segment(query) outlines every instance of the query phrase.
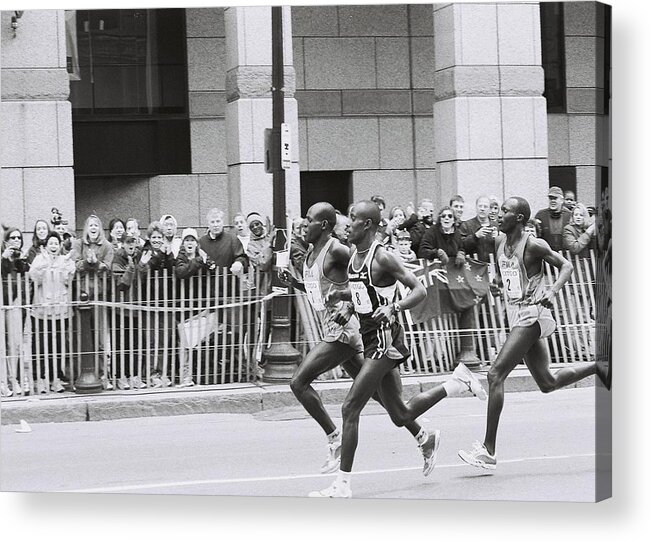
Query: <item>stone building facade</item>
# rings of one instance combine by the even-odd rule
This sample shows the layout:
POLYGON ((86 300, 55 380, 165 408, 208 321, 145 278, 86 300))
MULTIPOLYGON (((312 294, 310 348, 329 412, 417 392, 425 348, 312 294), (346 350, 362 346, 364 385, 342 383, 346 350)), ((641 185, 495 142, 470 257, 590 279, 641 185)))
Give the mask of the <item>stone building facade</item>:
MULTIPOLYGON (((504 2, 495 3, 285 7, 284 12, 285 115, 292 132, 292 162, 287 174, 287 211, 298 217, 312 201, 331 198, 342 211, 352 201, 382 193, 389 207, 429 197, 442 206, 452 194, 461 193, 471 207, 479 194, 527 196, 534 210, 546 206, 547 187, 552 183, 575 189, 579 200, 592 206, 597 189, 608 180, 610 152, 609 77, 609 13, 602 4, 587 2, 552 3, 504 2)), ((0 49, 2 101, 0 219, 29 231, 38 217, 49 217, 53 205, 80 228, 86 215, 95 212, 106 222, 113 217, 137 217, 142 226, 168 212, 176 216, 180 226, 203 227, 207 208, 222 207, 230 218, 236 211, 272 213, 271 175, 265 171, 264 128, 271 128, 271 7, 217 7, 171 10, 109 10, 73 14, 77 33, 66 26, 66 12, 58 10, 25 11, 11 30, 12 12, 2 12, 0 49), (72 35, 79 53, 80 77, 69 81, 72 35)))

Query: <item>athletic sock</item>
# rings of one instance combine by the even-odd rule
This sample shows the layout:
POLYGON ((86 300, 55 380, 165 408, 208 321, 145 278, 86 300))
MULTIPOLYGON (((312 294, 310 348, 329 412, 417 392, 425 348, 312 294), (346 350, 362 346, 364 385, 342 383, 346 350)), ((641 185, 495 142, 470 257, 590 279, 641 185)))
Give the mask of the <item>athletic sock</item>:
POLYGON ((328 442, 331 443, 340 440, 341 434, 340 430, 336 428, 333 432, 327 435, 328 442))
POLYGON ((348 486, 350 486, 352 475, 352 474, 353 473, 340 470, 338 472, 337 478, 336 480, 337 484, 342 484, 348 486))
POLYGON ((429 436, 428 432, 423 428, 422 427, 416 436, 415 434, 415 438, 419 446, 420 445, 424 444, 427 440, 429 436))
POLYGON ((467 390, 467 386, 466 386, 455 378, 452 378, 444 382, 443 386, 445 390, 448 397, 452 397, 459 396, 466 390, 467 390))

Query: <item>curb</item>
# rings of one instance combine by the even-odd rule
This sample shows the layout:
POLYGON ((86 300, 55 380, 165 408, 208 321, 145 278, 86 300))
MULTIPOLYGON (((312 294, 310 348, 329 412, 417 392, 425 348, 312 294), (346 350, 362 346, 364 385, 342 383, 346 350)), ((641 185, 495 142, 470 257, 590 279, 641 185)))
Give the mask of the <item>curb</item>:
MULTIPOLYGON (((287 384, 246 383, 226 386, 197 386, 190 391, 177 389, 125 392, 105 392, 95 395, 75 395, 39 397, 24 399, 3 399, 0 411, 0 423, 4 425, 19 424, 22 419, 30 423, 56 423, 111 420, 144 417, 223 413, 242 414, 290 407, 295 408, 300 406, 287 384)), ((402 376, 403 398, 406 400, 445 381, 450 376, 446 374, 402 376)), ((317 381, 314 385, 324 404, 341 404, 350 388, 351 380, 336 381, 317 381)), ((505 393, 538 391, 538 387, 526 368, 516 368, 505 382, 505 393)), ((569 387, 595 387, 595 378, 590 377, 569 387)), ((476 374, 484 388, 489 389, 484 371, 476 374)))

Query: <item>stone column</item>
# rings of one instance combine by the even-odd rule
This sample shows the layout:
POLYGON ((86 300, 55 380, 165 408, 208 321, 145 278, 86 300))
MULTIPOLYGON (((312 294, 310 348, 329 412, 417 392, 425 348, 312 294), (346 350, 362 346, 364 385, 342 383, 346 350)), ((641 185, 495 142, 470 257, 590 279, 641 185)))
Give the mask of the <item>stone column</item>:
POLYGON ((29 10, 23 12, 14 35, 11 25, 12 11, 2 11, 0 19, 1 39, 1 87, 0 174, 0 220, 7 225, 19 227, 24 231, 31 231, 37 218, 50 219, 52 207, 57 207, 74 229, 75 213, 75 199, 73 165, 71 105, 69 101, 69 80, 66 68, 65 14, 63 10, 29 10))
MULTIPOLYGON (((240 209, 245 213, 257 211, 272 218, 272 173, 265 173, 265 128, 272 128, 271 66, 272 62, 271 23, 271 6, 259 7, 230 7, 225 9, 226 43, 226 152, 231 199, 230 208, 235 212, 240 209)), ((286 173, 286 207, 288 214, 298 217, 300 213, 300 186, 298 144, 298 114, 295 93, 295 75, 293 67, 290 7, 283 7, 285 94, 285 122, 290 125, 292 132, 292 151, 291 167, 286 173)))
POLYGON ((529 200, 533 212, 547 206, 548 166, 547 119, 541 51, 539 3, 509 3, 484 4, 438 4, 434 6, 435 70, 434 139, 440 203, 446 205, 450 196, 459 193, 466 199, 471 217, 476 197, 483 194, 494 195, 501 199, 513 195, 519 195, 529 200))

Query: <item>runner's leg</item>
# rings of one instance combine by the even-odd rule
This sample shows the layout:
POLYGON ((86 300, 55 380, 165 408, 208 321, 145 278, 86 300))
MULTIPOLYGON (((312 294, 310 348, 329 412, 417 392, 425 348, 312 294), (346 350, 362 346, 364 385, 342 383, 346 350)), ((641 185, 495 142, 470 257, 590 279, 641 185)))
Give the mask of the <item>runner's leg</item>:
MULTIPOLYGON (((354 379, 358 374, 363 362, 363 358, 360 354, 356 354, 352 359, 342 364, 350 376, 354 379)), ((411 421, 401 424, 416 438, 421 431, 422 427, 415 419, 411 421)), ((379 391, 374 392, 372 398, 382 406, 388 413, 388 410, 382 398, 382 393, 380 389, 379 391)), ((398 397, 402 397, 402 386, 400 378, 398 378, 399 388, 398 397)))
POLYGON ((596 364, 592 363, 588 365, 576 368, 573 367, 563 368, 552 374, 549 369, 550 357, 547 341, 543 339, 537 341, 525 355, 525 362, 538 386, 543 393, 548 393, 556 390, 595 374, 596 370, 596 364))
POLYGON ((311 384, 318 376, 338 366, 342 361, 350 358, 355 353, 351 347, 343 343, 337 341, 333 342, 321 342, 311 349, 292 377, 290 384, 292 391, 296 397, 310 415, 321 427, 327 436, 337 429, 325 408, 319 396, 311 384))
POLYGON ((377 389, 384 376, 394 368, 395 361, 383 357, 378 360, 366 360, 363 365, 345 399, 342 407, 343 423, 343 431, 340 469, 345 472, 351 472, 358 440, 359 418, 362 410, 377 389))
POLYGON ((484 445, 490 454, 494 456, 498 425, 504 401, 504 381, 529 350, 538 340, 540 336, 540 325, 536 323, 527 327, 513 327, 495 362, 491 367, 488 373, 489 392, 487 414, 487 421, 484 445))

